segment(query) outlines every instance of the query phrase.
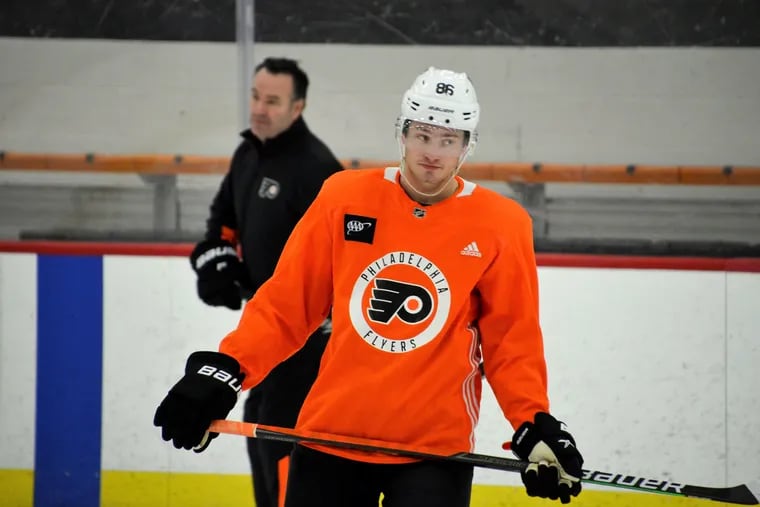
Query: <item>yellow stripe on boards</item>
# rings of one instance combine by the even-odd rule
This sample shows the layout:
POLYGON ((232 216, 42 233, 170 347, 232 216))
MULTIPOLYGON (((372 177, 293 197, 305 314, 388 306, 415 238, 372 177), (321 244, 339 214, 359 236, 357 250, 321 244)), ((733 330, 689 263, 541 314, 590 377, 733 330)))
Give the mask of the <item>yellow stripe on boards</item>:
POLYGON ((182 473, 147 472, 105 471, 102 476, 101 507, 254 507, 252 481, 249 475, 198 474, 182 473))
MULTIPOLYGON (((152 472, 103 471, 101 486, 101 507, 255 507, 252 497, 251 477, 246 475, 201 474, 152 472)), ((580 496, 572 500, 570 507, 705 507, 705 501, 664 495, 629 492, 610 489, 585 489, 580 496)), ((473 485, 471 507, 546 507, 563 505, 557 502, 528 497, 522 487, 473 485)), ((6 470, 0 470, 1 507, 33 507, 33 474, 31 470, 6 470)), ((728 506, 733 505, 720 502, 708 502, 711 507, 728 506)))
POLYGON ((0 469, 0 504, 4 507, 32 507, 33 503, 33 492, 34 486, 32 470, 22 470, 0 469))
MULTIPOLYGON (((574 507, 705 507, 706 500, 692 499, 667 495, 616 491, 612 489, 584 489, 578 497, 574 497, 568 505, 574 507)), ((554 502, 544 499, 528 497, 522 487, 513 487, 482 485, 474 485, 472 494, 471 507, 558 507, 562 505, 559 501, 554 502)), ((734 505, 721 502, 708 501, 709 507, 726 506, 734 505)))
MULTIPOLYGON (((251 479, 246 475, 178 474, 135 472, 105 472, 103 478, 103 492, 101 506, 106 507, 226 507, 253 507, 251 479)), ((586 490, 569 505, 576 507, 704 507, 706 501, 665 495, 615 491, 611 489, 586 490)), ((548 507, 563 504, 542 499, 528 497, 522 487, 479 485, 473 485, 471 507, 548 507)), ((709 502, 711 507, 731 505, 718 502, 709 502)))

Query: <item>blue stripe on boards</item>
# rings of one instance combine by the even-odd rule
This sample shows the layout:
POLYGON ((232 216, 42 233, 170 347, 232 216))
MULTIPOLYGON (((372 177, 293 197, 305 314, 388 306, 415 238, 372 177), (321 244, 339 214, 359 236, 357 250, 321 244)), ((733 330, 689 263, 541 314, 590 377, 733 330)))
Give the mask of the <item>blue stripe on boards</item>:
POLYGON ((37 364, 34 507, 99 507, 100 499, 103 320, 103 262, 100 256, 39 255, 37 265, 37 364))

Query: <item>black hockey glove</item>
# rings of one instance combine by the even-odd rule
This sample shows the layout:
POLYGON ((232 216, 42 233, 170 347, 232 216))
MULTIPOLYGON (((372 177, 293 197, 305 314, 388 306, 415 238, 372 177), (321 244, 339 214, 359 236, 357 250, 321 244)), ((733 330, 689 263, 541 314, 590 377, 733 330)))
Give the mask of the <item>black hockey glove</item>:
POLYGON ((540 412, 535 415, 534 422, 523 423, 515 433, 511 443, 504 444, 505 449, 511 449, 521 459, 529 462, 528 468, 520 474, 528 495, 561 500, 562 504, 570 502, 571 496, 577 496, 581 490, 581 483, 583 459, 576 447, 574 439, 564 428, 563 424, 547 413, 540 412))
POLYGON ((197 452, 203 451, 218 434, 207 431, 211 422, 216 419, 224 419, 236 404, 244 376, 240 371, 239 363, 230 356, 221 353, 204 351, 191 354, 187 361, 184 376, 172 388, 156 410, 153 423, 162 429, 162 438, 166 441, 172 440, 175 448, 193 449, 197 452))
POLYGON ((240 309, 242 305, 240 286, 241 281, 244 277, 244 267, 239 258, 234 246, 229 242, 219 239, 211 239, 199 242, 191 253, 190 260, 193 269, 197 275, 197 291, 200 298, 203 302, 211 306, 225 306, 234 310, 240 309))

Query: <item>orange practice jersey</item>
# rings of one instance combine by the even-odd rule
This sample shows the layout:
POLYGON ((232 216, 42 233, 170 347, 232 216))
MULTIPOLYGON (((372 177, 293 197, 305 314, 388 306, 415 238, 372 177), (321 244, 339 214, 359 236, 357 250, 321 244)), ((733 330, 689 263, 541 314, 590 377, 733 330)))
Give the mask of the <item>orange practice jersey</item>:
MULTIPOLYGON (((272 368, 299 349, 332 309, 333 331, 321 363, 319 375, 302 408, 296 428, 451 451, 472 452, 481 394, 481 381, 478 366, 482 356, 487 377, 505 416, 515 429, 539 411, 548 411, 545 362, 538 310, 538 289, 530 216, 516 202, 459 177, 457 194, 433 205, 422 206, 412 200, 399 184, 399 168, 344 171, 331 176, 291 235, 272 278, 262 286, 246 306, 237 329, 224 338, 219 350, 238 359, 246 376, 243 387, 247 389, 261 381, 272 368)), ((322 451, 364 461, 387 463, 411 461, 404 458, 321 447, 322 451)))

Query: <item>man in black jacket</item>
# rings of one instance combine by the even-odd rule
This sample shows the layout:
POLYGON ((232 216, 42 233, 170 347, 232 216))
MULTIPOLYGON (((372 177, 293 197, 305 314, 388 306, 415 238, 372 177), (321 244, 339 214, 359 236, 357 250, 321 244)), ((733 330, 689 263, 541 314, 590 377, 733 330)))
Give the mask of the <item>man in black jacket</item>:
MULTIPOLYGON (((322 141, 311 133, 302 117, 308 86, 308 77, 294 60, 282 58, 268 58, 256 67, 250 103, 250 128, 241 134, 243 139, 233 155, 230 166, 211 205, 205 239, 196 245, 190 259, 197 276, 198 295, 208 305, 241 309, 241 299, 249 299, 262 283, 272 275, 283 247, 293 228, 314 199, 326 178, 343 167, 322 141)), ((311 337, 304 348, 278 367, 249 395, 244 407, 244 420, 251 422, 288 427, 294 426, 302 403, 316 376, 320 359, 330 333, 330 324, 327 320, 311 337)), ((291 444, 253 439, 248 439, 248 451, 252 469, 256 507, 277 507, 284 493, 291 444)))

